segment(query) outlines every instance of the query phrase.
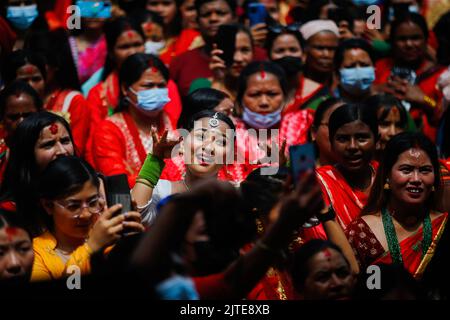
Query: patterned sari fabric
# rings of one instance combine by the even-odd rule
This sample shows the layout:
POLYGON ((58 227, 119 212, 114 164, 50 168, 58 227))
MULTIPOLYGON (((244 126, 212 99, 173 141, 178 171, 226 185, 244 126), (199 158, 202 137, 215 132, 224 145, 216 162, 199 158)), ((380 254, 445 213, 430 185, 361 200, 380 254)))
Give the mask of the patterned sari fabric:
MULTIPOLYGON (((384 249, 374 233, 363 219, 359 218, 350 224, 345 231, 350 244, 352 247, 361 270, 365 270, 369 265, 384 264, 392 264, 393 262, 390 253, 384 249)), ((428 264, 432 258, 446 225, 448 218, 448 214, 444 213, 432 221, 432 242, 425 255, 422 257, 422 246, 423 232, 422 227, 413 235, 400 242, 401 253, 405 268, 416 278, 420 278, 425 270, 428 264)))

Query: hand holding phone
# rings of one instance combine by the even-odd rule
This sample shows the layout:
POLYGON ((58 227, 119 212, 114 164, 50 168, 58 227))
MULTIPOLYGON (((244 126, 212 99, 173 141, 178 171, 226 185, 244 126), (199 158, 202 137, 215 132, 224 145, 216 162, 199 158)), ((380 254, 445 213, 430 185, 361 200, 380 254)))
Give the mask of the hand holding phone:
POLYGON ((315 169, 315 161, 316 161, 314 145, 311 143, 306 143, 306 144, 290 146, 289 148, 290 162, 291 172, 294 184, 297 184, 299 177, 307 171, 315 169))
POLYGON ((122 209, 117 211, 114 215, 119 215, 120 213, 124 213, 132 211, 131 195, 127 177, 124 173, 119 175, 107 176, 105 178, 105 186, 106 198, 108 207, 112 207, 116 204, 122 204, 122 209))
POLYGON ((221 58, 225 63, 228 68, 233 64, 236 40, 236 36, 238 31, 237 25, 220 25, 216 38, 216 44, 218 48, 223 51, 221 58))
POLYGON ((248 15, 250 24, 250 28, 251 27, 257 24, 266 23, 266 20, 268 16, 268 13, 264 4, 256 2, 257 3, 250 3, 248 6, 248 15))

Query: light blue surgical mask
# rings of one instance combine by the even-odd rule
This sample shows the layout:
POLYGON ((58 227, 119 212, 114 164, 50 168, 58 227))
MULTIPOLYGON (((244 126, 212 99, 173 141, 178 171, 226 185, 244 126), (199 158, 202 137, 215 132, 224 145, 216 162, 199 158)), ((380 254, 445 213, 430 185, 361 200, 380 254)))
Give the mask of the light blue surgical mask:
POLYGON ((146 54, 150 54, 159 55, 160 50, 164 48, 165 44, 165 42, 163 41, 158 42, 150 41, 146 41, 145 44, 145 52, 146 54))
POLYGON ((76 4, 79 8, 81 17, 86 18, 100 18, 107 19, 111 17, 111 10, 112 6, 110 1, 76 1, 76 4))
POLYGON ((163 300, 199 300, 199 296, 195 288, 195 286, 191 278, 175 275, 162 282, 156 286, 156 291, 159 297, 163 300))
MULTIPOLYGON (((144 90, 136 92, 130 87, 129 90, 137 96, 137 102, 136 106, 142 111, 146 112, 150 112, 159 111, 163 109, 167 103, 171 101, 168 94, 168 88, 159 88, 144 90)), ((132 102, 131 101, 128 97, 128 101, 132 102)))
POLYGON ((369 89, 375 79, 375 74, 374 67, 368 67, 344 68, 340 70, 340 84, 343 89, 347 92, 354 95, 360 95, 366 93, 369 89))
POLYGON ((277 124, 281 121, 281 116, 282 108, 278 109, 278 110, 268 114, 261 114, 254 112, 250 110, 244 106, 243 115, 242 120, 248 125, 253 128, 258 129, 265 129, 270 128, 277 124))
POLYGON ((11 23, 14 27, 20 30, 25 30, 29 28, 34 21, 38 16, 38 10, 36 4, 25 6, 7 6, 7 18, 11 23))

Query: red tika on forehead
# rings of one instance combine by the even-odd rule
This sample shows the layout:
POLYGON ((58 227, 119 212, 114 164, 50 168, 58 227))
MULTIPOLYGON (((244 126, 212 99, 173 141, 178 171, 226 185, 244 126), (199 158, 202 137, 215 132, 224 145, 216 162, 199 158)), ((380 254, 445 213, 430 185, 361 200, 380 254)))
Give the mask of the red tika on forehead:
POLYGON ((261 79, 262 79, 264 80, 266 76, 266 73, 265 73, 263 65, 261 63, 260 68, 260 73, 261 79))
POLYGON ((24 68, 24 72, 27 74, 33 74, 34 70, 34 67, 30 65, 26 65, 24 68))
POLYGON ((158 70, 154 67, 154 63, 152 59, 149 59, 148 64, 148 65, 151 70, 151 72, 156 73, 157 71, 158 70))
POLYGON ((58 125, 56 123, 52 123, 54 124, 51 124, 49 129, 50 131, 53 135, 56 134, 57 134, 58 130, 58 125))
POLYGON ((399 115, 399 111, 397 107, 394 107, 391 109, 393 116, 398 116, 399 115))
POLYGON ((19 230, 17 228, 13 227, 6 227, 5 230, 6 236, 7 234, 8 241, 12 242, 11 241, 13 240, 13 237, 17 235, 19 230))
POLYGON ((153 28, 153 24, 150 22, 148 22, 144 24, 144 30, 149 33, 151 32, 153 28))
POLYGON ((325 257, 329 258, 331 257, 331 253, 329 249, 327 248, 325 248, 325 249, 321 251, 324 253, 325 257))

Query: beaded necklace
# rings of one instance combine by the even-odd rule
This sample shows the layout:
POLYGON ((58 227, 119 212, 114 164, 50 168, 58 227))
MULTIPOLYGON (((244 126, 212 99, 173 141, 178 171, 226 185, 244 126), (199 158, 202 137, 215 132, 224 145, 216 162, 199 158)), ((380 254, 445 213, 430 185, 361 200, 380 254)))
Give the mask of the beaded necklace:
MULTIPOLYGON (((403 261, 400 247, 394 225, 392 217, 390 213, 387 208, 382 208, 382 219, 384 230, 385 232, 389 250, 394 264, 399 264, 403 265, 403 261)), ((422 251, 422 257, 425 255, 432 241, 432 228, 430 216, 429 212, 426 213, 423 223, 423 238, 421 243, 422 251)))

